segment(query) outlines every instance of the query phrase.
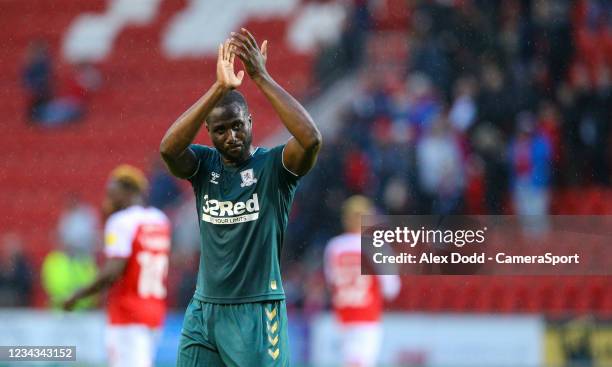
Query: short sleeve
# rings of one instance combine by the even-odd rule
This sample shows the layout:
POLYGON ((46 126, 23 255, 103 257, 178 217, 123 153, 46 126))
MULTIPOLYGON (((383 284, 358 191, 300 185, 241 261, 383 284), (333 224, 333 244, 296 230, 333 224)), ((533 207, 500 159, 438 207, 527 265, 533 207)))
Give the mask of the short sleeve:
POLYGON ((291 189, 295 188, 301 177, 298 175, 292 172, 284 165, 283 158, 283 152, 286 145, 281 145, 271 149, 273 164, 275 171, 278 175, 279 179, 279 186, 283 187, 287 187, 291 189))
POLYGON ((193 183, 193 182, 197 181, 197 178, 205 175, 208 170, 208 163, 209 159, 212 154, 212 149, 208 147, 202 145, 196 144, 191 144, 189 147, 195 155, 197 160, 197 166, 195 171, 190 177, 186 178, 193 183))
POLYGON ((125 258, 130 256, 132 252, 132 245, 136 230, 136 225, 127 220, 128 219, 125 215, 121 215, 109 218, 105 227, 104 240, 104 252, 107 257, 118 257, 125 258))

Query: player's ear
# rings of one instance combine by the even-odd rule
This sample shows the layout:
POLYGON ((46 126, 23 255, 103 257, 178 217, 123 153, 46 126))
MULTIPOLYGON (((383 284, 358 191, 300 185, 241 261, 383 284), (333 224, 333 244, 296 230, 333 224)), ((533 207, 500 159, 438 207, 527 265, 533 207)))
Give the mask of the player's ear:
POLYGON ((207 131, 210 132, 209 127, 209 125, 208 120, 205 120, 205 124, 204 124, 206 128, 207 131))

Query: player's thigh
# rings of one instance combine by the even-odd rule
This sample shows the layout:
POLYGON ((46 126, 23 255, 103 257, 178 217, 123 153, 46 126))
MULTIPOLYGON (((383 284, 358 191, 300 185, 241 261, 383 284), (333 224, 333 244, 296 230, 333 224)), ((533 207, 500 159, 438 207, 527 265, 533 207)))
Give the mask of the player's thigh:
POLYGON ((181 332, 181 337, 179 343, 177 362, 177 366, 201 366, 224 367, 217 349, 211 341, 209 333, 209 320, 212 314, 213 305, 205 303, 192 299, 186 311, 181 332))
POLYGON ((376 365, 379 355, 382 339, 382 331, 380 325, 375 324, 369 325, 356 324, 358 325, 348 325, 343 328, 342 335, 342 347, 343 361, 345 365, 350 366, 368 367, 376 365))
POLYGON ((107 331, 107 345, 109 364, 112 367, 125 367, 129 366, 138 367, 148 367, 152 366, 155 352, 155 346, 154 333, 151 329, 144 325, 131 325, 108 326, 107 331))
POLYGON ((215 334, 216 344, 223 361, 227 366, 238 367, 260 366, 265 367, 284 367, 289 366, 289 353, 288 330, 285 301, 273 301, 220 306, 215 314, 215 334))
POLYGON ((180 339, 176 367, 198 367, 202 366, 211 367, 226 367, 220 357, 219 353, 183 334, 180 339))

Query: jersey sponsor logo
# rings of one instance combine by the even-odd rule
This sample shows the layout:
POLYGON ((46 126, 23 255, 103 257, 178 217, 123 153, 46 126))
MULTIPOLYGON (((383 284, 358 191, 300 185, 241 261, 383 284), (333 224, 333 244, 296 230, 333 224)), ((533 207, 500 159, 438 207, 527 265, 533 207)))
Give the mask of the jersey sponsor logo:
POLYGON ((257 180, 255 177, 254 172, 252 168, 248 169, 240 172, 241 176, 242 182, 240 186, 243 187, 247 187, 257 182, 257 180))
POLYGON ((231 224, 242 223, 257 220, 259 215, 259 203, 257 194, 255 192, 252 197, 245 202, 241 201, 236 202, 226 201, 219 201, 215 199, 209 199, 207 194, 204 197, 204 204, 202 208, 202 220, 214 224, 231 224))

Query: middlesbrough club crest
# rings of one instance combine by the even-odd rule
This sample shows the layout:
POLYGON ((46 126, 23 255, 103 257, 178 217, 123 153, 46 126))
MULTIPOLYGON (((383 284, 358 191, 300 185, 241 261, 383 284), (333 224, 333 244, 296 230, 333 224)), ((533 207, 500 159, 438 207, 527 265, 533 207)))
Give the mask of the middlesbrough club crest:
POLYGON ((253 169, 248 169, 240 172, 241 176, 242 182, 240 186, 243 187, 247 187, 257 182, 257 179, 255 178, 253 169))

